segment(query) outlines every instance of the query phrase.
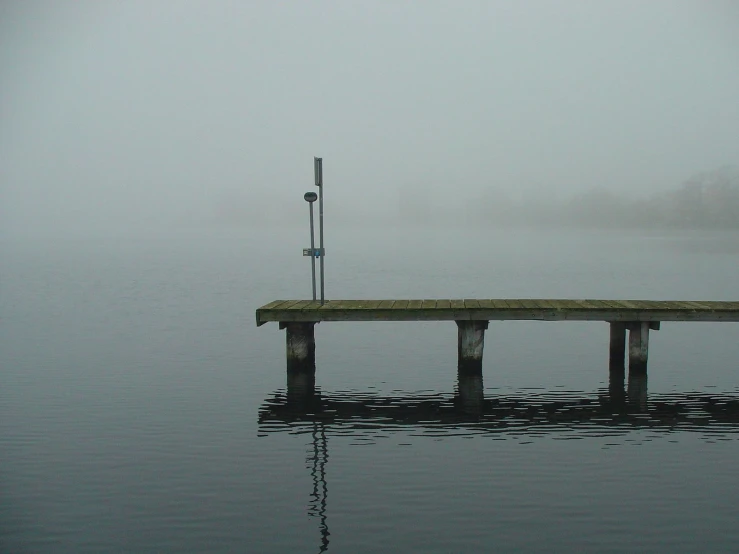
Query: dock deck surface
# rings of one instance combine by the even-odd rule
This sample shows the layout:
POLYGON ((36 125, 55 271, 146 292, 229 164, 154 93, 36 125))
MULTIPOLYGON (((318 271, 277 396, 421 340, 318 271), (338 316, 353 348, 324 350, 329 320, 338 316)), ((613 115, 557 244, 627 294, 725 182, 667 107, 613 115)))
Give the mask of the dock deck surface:
POLYGON ((626 322, 647 321, 672 321, 739 322, 739 302, 713 301, 598 300, 540 299, 431 299, 427 300, 330 300, 321 305, 319 301, 303 300, 277 300, 256 309, 256 321, 258 326, 271 322, 371 321, 430 321, 493 320, 584 321, 622 321, 626 322))

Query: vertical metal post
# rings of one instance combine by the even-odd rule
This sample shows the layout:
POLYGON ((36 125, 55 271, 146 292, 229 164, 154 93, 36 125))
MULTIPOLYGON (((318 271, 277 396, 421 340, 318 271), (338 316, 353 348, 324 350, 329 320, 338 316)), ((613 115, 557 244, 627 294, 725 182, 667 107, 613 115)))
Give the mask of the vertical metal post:
POLYGON ((323 190, 322 167, 322 158, 314 157, 314 163, 315 183, 318 188, 319 186, 319 231, 320 265, 320 301, 323 306, 325 299, 324 291, 325 292, 324 282, 325 278, 324 253, 324 224, 323 201, 323 190))
POLYGON ((312 297, 313 301, 316 301, 316 274, 315 251, 314 224, 314 219, 313 204, 311 201, 309 204, 310 216, 310 240, 311 254, 312 276, 312 297))

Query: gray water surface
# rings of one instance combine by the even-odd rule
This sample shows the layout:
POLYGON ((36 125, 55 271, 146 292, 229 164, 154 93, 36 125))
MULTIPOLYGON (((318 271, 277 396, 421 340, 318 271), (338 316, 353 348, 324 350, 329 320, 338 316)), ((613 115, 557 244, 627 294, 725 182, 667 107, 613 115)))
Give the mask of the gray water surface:
MULTIPOLYGON (((317 390, 300 406, 288 401, 283 336, 276 325, 254 326, 254 309, 274 299, 310 295, 309 260, 300 257, 303 235, 253 231, 150 239, 27 240, 1 243, 0 263, 0 552, 260 552, 735 552, 739 547, 736 465, 739 453, 739 344, 736 324, 666 323, 651 336, 648 385, 633 402, 615 403, 607 363, 608 326, 600 322, 491 322, 486 338, 481 403, 473 407, 460 402, 456 370, 456 328, 453 323, 321 323, 317 328, 317 390)), ((643 236, 621 232, 404 230, 327 233, 327 295, 332 298, 566 297, 735 300, 739 297, 739 235, 666 233, 643 236)))

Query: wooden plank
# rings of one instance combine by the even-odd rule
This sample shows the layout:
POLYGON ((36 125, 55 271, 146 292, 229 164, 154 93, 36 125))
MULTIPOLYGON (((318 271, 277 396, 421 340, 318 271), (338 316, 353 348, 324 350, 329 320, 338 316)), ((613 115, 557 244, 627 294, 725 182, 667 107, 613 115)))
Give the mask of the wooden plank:
POLYGON ((735 302, 721 301, 715 301, 710 304, 714 309, 724 311, 730 311, 739 310, 739 303, 735 302))
POLYGON ((619 310, 631 310, 634 309, 628 305, 627 301, 617 300, 609 300, 608 303, 612 305, 615 308, 619 310))
POLYGON ((392 308, 394 310, 403 310, 407 309, 409 300, 395 300, 393 305, 392 308))
POLYGON ((692 310, 693 308, 681 301, 670 301, 666 302, 668 309, 669 309, 673 311, 676 310, 692 310))
POLYGON ((485 299, 480 299, 479 301, 478 299, 479 307, 482 309, 495 309, 494 303, 493 300, 485 299))
POLYGON ((452 309, 457 309, 457 310, 461 309, 461 310, 465 309, 465 307, 464 300, 454 300, 454 299, 449 301, 452 309))
POLYGON ((280 305, 285 303, 288 301, 282 300, 275 300, 257 309, 259 310, 267 310, 271 309, 276 308, 280 305))
POLYGON ((711 310, 711 307, 705 304, 693 301, 685 301, 684 303, 690 306, 694 306, 694 309, 705 310, 711 310))
POLYGON ((599 300, 589 299, 585 301, 590 305, 595 307, 594 308, 594 309, 603 310, 609 310, 609 311, 613 309, 611 305, 599 300))
POLYGON ((449 309, 451 308, 451 304, 450 300, 446 299, 441 299, 443 300, 437 300, 436 307, 436 309, 449 309))
POLYGON ((340 309, 341 306, 343 301, 339 300, 330 300, 332 301, 328 301, 322 306, 319 309, 323 311, 324 310, 340 309))
POLYGON ((621 310, 625 307, 613 301, 609 300, 598 300, 599 304, 603 306, 607 309, 614 310, 621 310))
POLYGON ((603 311, 608 309, 609 311, 613 309, 610 305, 606 304, 599 300, 593 299, 585 299, 583 302, 592 309, 603 311))
POLYGON ((557 299, 538 299, 537 302, 542 308, 550 310, 561 310, 566 306, 566 301, 561 300, 557 299))
POLYGON ((464 305, 466 309, 479 309, 480 307, 479 301, 475 299, 464 299, 464 305))
POLYGON ((530 299, 522 299, 519 301, 522 308, 527 309, 541 309, 537 306, 536 302, 530 299))
POLYGON ((560 310, 567 311, 574 311, 583 309, 583 306, 576 302, 578 301, 565 299, 561 299, 557 301, 560 310))
POLYGON ((301 310, 307 306, 308 305, 312 303, 312 300, 302 300, 291 305, 286 309, 291 310, 301 310))
POLYGON ((639 305, 639 301, 629 300, 619 300, 619 303, 623 305, 630 310, 639 310, 643 309, 643 307, 639 305))
POLYGON ((522 309, 522 307, 520 304, 520 300, 514 299, 507 299, 505 300, 508 309, 514 310, 518 309, 522 309))
POLYGON ((409 310, 413 310, 420 309, 422 305, 422 300, 409 300, 407 309, 409 310))
POLYGON ((422 302, 422 309, 435 309, 437 305, 437 301, 436 300, 428 299, 424 299, 422 302))
POLYGON ((669 309, 667 302, 656 301, 650 300, 648 301, 641 301, 644 310, 664 310, 669 309))
POLYGON ((304 301, 298 300, 289 300, 291 301, 286 301, 286 303, 280 306, 279 310, 285 310, 289 309, 293 306, 304 301))
POLYGON ((692 310, 690 306, 686 305, 682 302, 676 301, 660 301, 660 304, 664 309, 669 311, 692 310))
POLYGON ((393 305, 396 301, 394 300, 384 300, 380 302, 379 307, 381 309, 392 309, 393 305))
POLYGON ((689 312, 695 310, 695 306, 692 306, 683 300, 673 300, 668 303, 670 311, 684 311, 689 312))
POLYGON ((642 310, 646 310, 650 309, 650 305, 648 301, 640 300, 630 300, 629 303, 635 306, 635 309, 642 310))
POLYGON ((680 301, 664 301, 665 309, 673 311, 676 310, 690 310, 694 309, 680 301))

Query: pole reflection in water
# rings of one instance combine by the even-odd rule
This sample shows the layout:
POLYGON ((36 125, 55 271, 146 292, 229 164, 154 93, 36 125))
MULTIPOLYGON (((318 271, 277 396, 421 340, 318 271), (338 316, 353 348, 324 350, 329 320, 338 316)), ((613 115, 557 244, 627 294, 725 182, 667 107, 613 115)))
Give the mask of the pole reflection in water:
POLYGON ((329 544, 329 533, 327 521, 327 503, 328 489, 326 477, 326 466, 329 458, 326 431, 324 423, 315 417, 322 411, 321 395, 315 388, 315 366, 310 366, 287 371, 287 391, 285 397, 285 406, 291 413, 300 414, 313 419, 311 435, 312 439, 312 448, 306 461, 311 474, 313 484, 308 511, 309 516, 318 518, 321 540, 318 552, 327 552, 329 544))
POLYGON ((313 450, 307 461, 310 469, 313 482, 313 488, 309 510, 310 516, 319 518, 320 524, 321 544, 318 552, 327 552, 329 544, 329 532, 327 522, 327 500, 328 490, 326 476, 326 465, 328 461, 328 446, 324 423, 316 421, 313 424, 312 438, 313 444, 313 450))

